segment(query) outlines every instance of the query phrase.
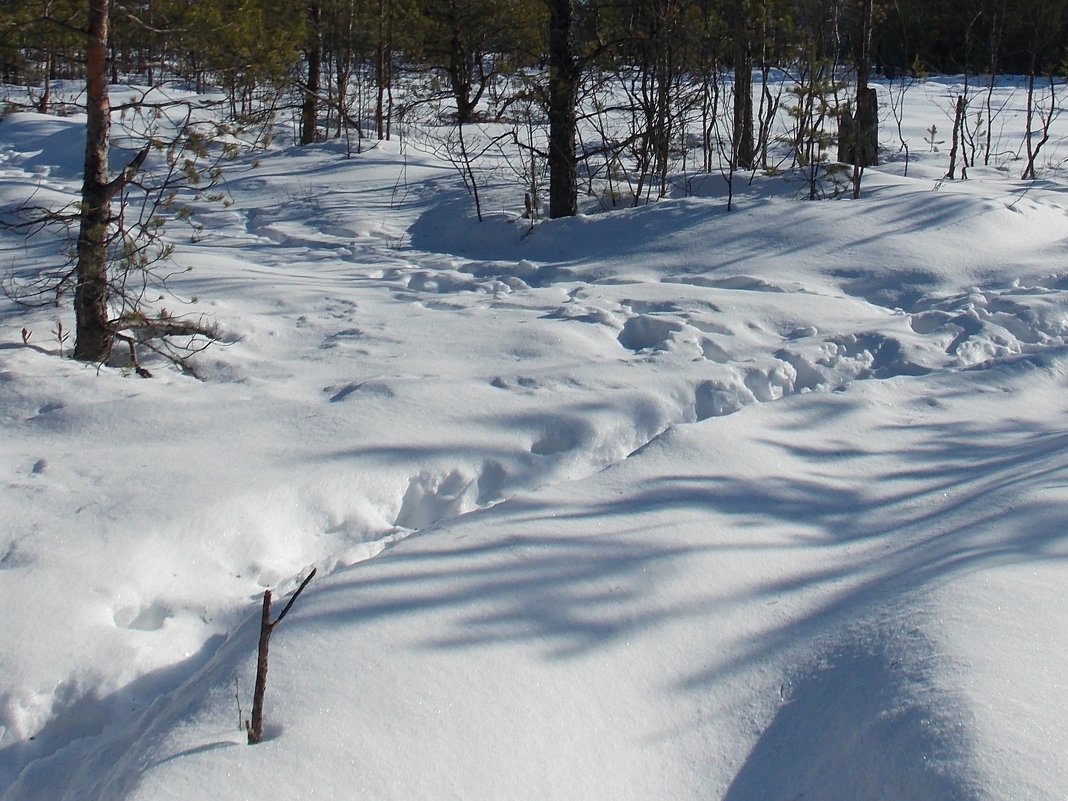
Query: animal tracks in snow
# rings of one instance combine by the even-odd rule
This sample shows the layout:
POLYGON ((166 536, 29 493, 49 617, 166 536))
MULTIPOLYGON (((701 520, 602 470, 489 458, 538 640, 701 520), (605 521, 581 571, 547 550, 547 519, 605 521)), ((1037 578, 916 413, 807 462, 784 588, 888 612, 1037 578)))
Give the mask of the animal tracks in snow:
POLYGON ((941 298, 924 298, 915 303, 908 320, 913 331, 943 343, 945 353, 956 367, 974 367, 993 360, 1034 352, 1043 348, 1063 346, 1068 340, 1068 316, 1065 312, 1066 291, 1063 277, 1050 276, 1043 285, 977 289, 958 295, 941 298))
POLYGON ((701 276, 692 276, 671 278, 669 282, 698 287, 744 291, 782 293, 795 290, 788 290, 762 279, 744 275, 738 275, 720 278, 701 276))
POLYGON ((623 347, 636 352, 646 350, 657 350, 666 349, 674 334, 681 332, 683 328, 682 323, 674 320, 644 315, 640 315, 627 319, 617 339, 623 347))
POLYGON ((125 606, 115 611, 113 618, 116 625, 122 628, 143 631, 157 631, 163 628, 167 620, 174 616, 173 610, 166 604, 156 601, 143 606, 125 606))
MULTIPOLYGON (((540 266, 531 262, 466 262, 453 257, 405 252, 403 266, 395 263, 363 278, 384 293, 394 319, 421 318, 390 330, 374 303, 354 304, 335 297, 320 303, 320 351, 323 359, 346 359, 362 348, 366 356, 350 361, 346 378, 322 384, 321 402, 332 404, 339 414, 376 413, 386 405, 403 407, 418 396, 423 379, 406 380, 400 374, 430 376, 434 347, 445 353, 470 348, 479 354, 471 374, 449 375, 461 393, 479 385, 495 416, 509 414, 511 446, 491 456, 477 449, 417 448, 403 455, 380 508, 383 518, 400 533, 427 529, 541 486, 588 475, 623 460, 671 426, 730 415, 750 405, 777 401, 800 393, 839 390, 852 381, 895 378, 972 365, 961 355, 994 326, 1030 346, 1062 336, 1063 320, 1054 319, 1051 291, 991 290, 948 298, 922 298, 909 313, 879 306, 831 285, 808 290, 748 275, 696 275, 654 283, 584 275, 579 267, 540 266), (492 315, 500 332, 494 341, 465 342, 463 319, 492 315), (433 332, 436 320, 448 320, 451 342, 433 332), (611 374, 598 370, 601 362, 613 365, 611 374), (370 359, 375 367, 361 375, 362 365, 370 359), (793 302, 785 308, 780 297, 789 294, 793 302), (387 371, 393 358, 400 373, 387 371)), ((149 613, 139 621, 146 625, 162 619, 149 613)))
MULTIPOLYGON (((509 419, 508 446, 490 453, 477 446, 451 448, 448 444, 396 448, 398 473, 378 479, 382 495, 373 502, 376 535, 400 536, 491 506, 538 487, 583 477, 623 460, 668 428, 733 414, 751 405, 778 401, 801 393, 838 391, 854 381, 897 379, 943 370, 969 368, 1063 343, 1068 324, 1063 310, 1068 280, 1057 276, 1025 286, 981 287, 938 298, 918 290, 892 296, 845 273, 808 286, 748 265, 735 270, 711 266, 702 274, 694 264, 650 282, 633 265, 584 267, 583 262, 539 263, 531 259, 470 259, 397 247, 383 238, 362 238, 349 259, 327 261, 315 256, 276 276, 299 290, 278 307, 307 346, 303 358, 320 362, 331 374, 316 385, 312 400, 340 434, 356 441, 394 414, 452 417, 485 406, 485 420, 509 419), (423 403, 423 388, 444 380, 455 386, 456 408, 447 407, 451 393, 436 392, 434 404, 423 403), (319 294, 320 270, 345 272, 345 281, 331 280, 329 293, 319 294)), ((328 249, 342 246, 352 232, 320 219, 315 232, 260 218, 254 228, 258 237, 286 231, 281 249, 292 254, 312 238, 328 249)), ((149 604, 116 612, 116 625, 143 632, 168 625, 168 609, 149 604)), ((351 537, 344 525, 334 537, 351 537)))
MULTIPOLYGON (((930 297, 918 291, 906 296, 885 296, 874 290, 860 293, 851 274, 836 276, 841 285, 810 290, 798 284, 744 274, 691 273, 663 278, 659 284, 631 282, 609 275, 587 275, 578 267, 502 261, 452 262, 445 264, 413 266, 394 279, 403 283, 404 297, 439 311, 499 310, 510 314, 501 325, 535 322, 540 326, 586 327, 588 341, 599 330, 605 358, 630 360, 654 382, 666 373, 689 384, 691 396, 680 419, 700 420, 731 413, 752 403, 769 402, 803 392, 840 389, 850 381, 924 375, 937 370, 975 367, 991 361, 1066 343, 1068 319, 1062 310, 1068 281, 1054 276, 1038 286, 975 289, 952 297, 930 297), (766 302, 768 295, 794 294, 798 299, 797 319, 781 320, 782 301, 766 302), (807 320, 837 319, 839 326, 820 331, 807 320), (617 346, 614 356, 606 344, 612 340, 617 346)), ((535 391, 523 378, 494 377, 493 386, 519 393, 535 391)), ((551 450, 551 436, 533 451, 551 450)))

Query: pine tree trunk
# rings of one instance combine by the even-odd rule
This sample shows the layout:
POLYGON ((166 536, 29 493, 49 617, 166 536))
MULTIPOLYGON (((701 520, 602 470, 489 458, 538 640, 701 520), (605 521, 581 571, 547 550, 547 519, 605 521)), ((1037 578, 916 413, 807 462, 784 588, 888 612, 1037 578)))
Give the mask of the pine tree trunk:
POLYGON ((91 0, 89 4, 89 24, 86 48, 87 62, 87 131, 79 235, 77 246, 76 285, 74 302, 76 321, 75 359, 97 363, 106 360, 110 354, 113 342, 113 332, 109 323, 107 253, 113 189, 109 184, 108 161, 110 126, 110 110, 107 69, 107 44, 109 13, 109 0, 91 0))
POLYGON ((47 114, 50 112, 51 96, 51 85, 54 69, 54 57, 52 49, 48 48, 46 55, 45 67, 43 79, 44 82, 41 99, 38 103, 37 111, 42 114, 47 114))
POLYGON ((872 0, 865 0, 863 8, 861 48, 857 56, 857 87, 856 108, 852 118, 844 114, 840 120, 838 161, 862 168, 878 165, 878 103, 876 90, 869 86, 872 36, 874 20, 872 0))
POLYGON ((733 165, 736 169, 747 170, 753 167, 755 155, 752 86, 752 76, 753 62, 749 42, 743 31, 736 39, 734 49, 735 82, 734 95, 734 127, 733 134, 734 154, 733 165))
POLYGON ((575 153, 577 123, 576 110, 579 72, 572 45, 572 0, 548 0, 550 15, 548 44, 549 60, 549 138, 548 163, 550 175, 549 196, 549 214, 552 219, 577 215, 577 161, 575 153))
POLYGON ((858 95, 858 105, 856 118, 857 138, 857 157, 859 166, 865 167, 879 165, 878 147, 879 133, 877 92, 875 88, 868 86, 864 92, 858 95))
POLYGON ((387 32, 386 7, 385 0, 379 0, 378 13, 378 38, 375 54, 375 76, 377 92, 375 110, 375 123, 376 135, 379 140, 387 139, 385 119, 385 100, 387 80, 386 68, 387 54, 387 32))
POLYGON ((471 62, 463 41, 459 20, 453 20, 453 28, 449 42, 449 51, 447 72, 449 77, 451 90, 457 107, 457 123, 461 126, 475 121, 475 103, 472 98, 471 62))
POLYGON ((301 118, 301 145, 307 145, 315 142, 318 118, 322 52, 321 39, 321 10, 319 2, 315 2, 308 5, 309 44, 307 54, 308 76, 303 99, 301 118))

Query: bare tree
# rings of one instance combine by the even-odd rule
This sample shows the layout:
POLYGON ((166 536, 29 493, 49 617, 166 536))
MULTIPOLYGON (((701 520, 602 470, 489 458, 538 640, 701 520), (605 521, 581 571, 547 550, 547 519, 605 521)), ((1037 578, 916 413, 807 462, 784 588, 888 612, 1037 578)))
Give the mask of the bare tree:
POLYGON ((1027 79, 1025 148, 1026 146, 1027 163, 1022 176, 1023 180, 1035 180, 1035 164, 1041 148, 1048 141, 1050 125, 1057 114, 1055 84, 1053 77, 1055 66, 1050 54, 1057 51, 1054 46, 1058 32, 1062 29, 1066 10, 1063 2, 1049 2, 1045 0, 1027 0, 1021 3, 1019 18, 1020 23, 1026 25, 1028 36, 1026 55, 1028 60, 1027 79), (1048 78, 1049 94, 1049 106, 1048 111, 1041 108, 1036 93, 1036 81, 1041 74, 1048 78))
MULTIPOLYGON (((949 166, 946 178, 956 180, 956 168, 958 153, 963 150, 963 136, 967 105, 964 95, 958 95, 955 106, 951 149, 949 166)), ((967 161, 962 159, 961 178, 967 179, 967 161)))

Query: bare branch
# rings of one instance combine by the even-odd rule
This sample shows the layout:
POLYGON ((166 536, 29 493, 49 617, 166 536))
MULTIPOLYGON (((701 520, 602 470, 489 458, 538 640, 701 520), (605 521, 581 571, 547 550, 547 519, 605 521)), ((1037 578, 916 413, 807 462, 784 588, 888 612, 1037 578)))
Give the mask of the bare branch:
POLYGON ((317 568, 313 568, 307 577, 303 581, 274 622, 270 624, 272 629, 280 624, 283 619, 289 611, 299 596, 317 573, 317 568))

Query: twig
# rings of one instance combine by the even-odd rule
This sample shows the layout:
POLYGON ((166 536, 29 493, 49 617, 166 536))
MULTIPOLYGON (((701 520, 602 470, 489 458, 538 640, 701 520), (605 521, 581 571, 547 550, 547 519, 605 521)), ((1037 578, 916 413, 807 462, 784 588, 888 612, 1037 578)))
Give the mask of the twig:
POLYGON ((237 703, 238 717, 238 729, 239 731, 244 727, 243 720, 244 722, 243 710, 242 710, 240 693, 239 678, 235 676, 234 682, 235 686, 235 698, 237 703))
POLYGON ((264 591, 258 651, 256 683, 255 684, 251 720, 245 722, 248 744, 256 744, 262 741, 263 715, 263 705, 265 693, 268 664, 269 640, 274 628, 278 626, 290 610, 297 599, 318 571, 314 568, 297 589, 273 623, 270 619, 272 594, 270 590, 264 591))

